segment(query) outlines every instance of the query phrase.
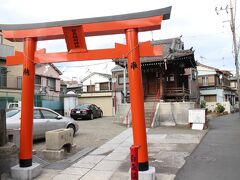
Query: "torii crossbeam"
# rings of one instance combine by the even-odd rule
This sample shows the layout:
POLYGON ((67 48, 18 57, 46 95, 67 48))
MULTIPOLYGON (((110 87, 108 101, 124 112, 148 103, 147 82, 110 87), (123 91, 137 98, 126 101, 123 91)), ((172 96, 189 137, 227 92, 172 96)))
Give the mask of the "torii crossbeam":
POLYGON ((130 96, 132 115, 132 124, 134 145, 140 145, 139 154, 139 171, 145 171, 149 169, 145 121, 144 105, 142 83, 141 67, 140 56, 158 56, 162 55, 162 46, 151 46, 150 41, 139 44, 138 39, 138 32, 148 31, 160 29, 162 21, 170 18, 171 7, 149 11, 122 15, 83 19, 43 23, 27 24, 5 25, 0 25, 0 30, 2 30, 4 38, 13 41, 24 41, 24 52, 20 52, 16 51, 14 56, 7 57, 7 65, 12 65, 23 64, 21 120, 20 145, 20 152, 19 163, 20 167, 27 167, 32 166, 32 138, 33 120, 34 88, 35 64, 42 63, 50 63, 67 62, 87 60, 94 60, 120 58, 128 58, 128 69, 130 89, 130 96), (88 50, 87 45, 84 38, 88 36, 111 35, 109 34, 126 34, 126 45, 120 44, 115 44, 115 48, 109 49, 88 50), (46 40, 64 39, 67 45, 67 52, 50 53, 46 53, 45 48, 36 52, 36 47, 37 41, 46 40))

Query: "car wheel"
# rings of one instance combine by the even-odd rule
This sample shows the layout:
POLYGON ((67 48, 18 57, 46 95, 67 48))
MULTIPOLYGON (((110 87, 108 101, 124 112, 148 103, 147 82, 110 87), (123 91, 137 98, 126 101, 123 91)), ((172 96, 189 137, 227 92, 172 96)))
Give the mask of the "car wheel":
POLYGON ((100 113, 100 118, 104 117, 103 116, 103 112, 100 113))
POLYGON ((90 120, 93 120, 94 118, 93 113, 91 113, 90 116, 90 120))
POLYGON ((73 136, 75 136, 75 134, 76 130, 74 125, 72 124, 68 125, 67 128, 69 128, 73 129, 73 136))

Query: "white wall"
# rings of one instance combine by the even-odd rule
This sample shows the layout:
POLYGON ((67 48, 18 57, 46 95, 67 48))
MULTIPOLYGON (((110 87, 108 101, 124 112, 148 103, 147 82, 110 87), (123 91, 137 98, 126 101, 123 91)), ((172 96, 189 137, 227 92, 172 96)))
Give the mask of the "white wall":
MULTIPOLYGON (((207 111, 211 110, 213 112, 215 110, 217 102, 206 102, 206 108, 209 110, 207 111)), ((231 113, 231 107, 230 102, 221 102, 220 104, 224 106, 225 108, 224 112, 225 111, 228 111, 226 112, 231 113)))
POLYGON ((78 99, 77 96, 66 96, 68 97, 64 97, 64 116, 70 116, 71 109, 75 108, 78 103, 78 99))
POLYGON ((109 79, 102 76, 98 74, 95 74, 93 75, 84 81, 83 82, 83 86, 91 85, 95 85, 97 83, 109 82, 109 79))
POLYGON ((91 85, 95 85, 95 91, 100 91, 100 83, 109 82, 109 79, 105 77, 98 74, 95 74, 89 77, 89 78, 84 81, 83 81, 82 85, 83 83, 83 92, 87 92, 87 86, 91 85))
POLYGON ((94 104, 101 108, 103 112, 103 116, 113 116, 114 112, 113 114, 112 108, 113 106, 112 93, 110 92, 100 92, 98 93, 86 93, 80 94, 80 96, 78 98, 78 104, 82 104, 87 103, 94 104))
POLYGON ((212 69, 205 67, 201 66, 197 66, 198 75, 211 75, 216 74, 216 71, 212 69))
MULTIPOLYGON (((173 120, 176 124, 188 124, 188 110, 191 109, 195 108, 195 102, 160 102, 159 105, 159 117, 157 118, 160 122, 163 121, 169 121, 173 120)), ((159 124, 158 122, 157 124, 159 124)))

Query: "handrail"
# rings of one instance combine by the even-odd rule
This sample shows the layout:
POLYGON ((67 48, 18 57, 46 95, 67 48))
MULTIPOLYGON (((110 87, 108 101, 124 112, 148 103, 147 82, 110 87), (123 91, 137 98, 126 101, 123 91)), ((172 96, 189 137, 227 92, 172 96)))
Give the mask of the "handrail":
POLYGON ((156 102, 159 101, 160 97, 160 89, 158 89, 154 103, 152 110, 150 114, 150 128, 152 128, 152 126, 153 116, 156 110, 156 102))

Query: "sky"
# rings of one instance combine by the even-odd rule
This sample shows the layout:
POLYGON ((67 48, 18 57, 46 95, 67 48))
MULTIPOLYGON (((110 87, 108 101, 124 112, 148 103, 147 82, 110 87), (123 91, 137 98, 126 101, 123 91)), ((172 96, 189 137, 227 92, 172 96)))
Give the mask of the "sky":
MULTIPOLYGON (((198 62, 221 69, 231 70, 233 73, 235 68, 232 50, 232 35, 230 29, 230 14, 223 10, 219 11, 218 16, 215 9, 225 8, 229 4, 229 0, 139 0, 89 0, 85 1, 75 0, 43 0, 39 1, 29 0, 0 0, 0 24, 13 24, 26 23, 47 22, 63 20, 78 19, 123 14, 152 10, 172 6, 171 16, 169 20, 163 21, 161 30, 139 33, 139 41, 157 40, 182 36, 182 39, 185 45, 185 49, 193 48, 195 51, 195 58, 198 62)), ((66 63, 61 63, 55 64, 63 73, 62 78, 66 80, 80 80, 90 73, 94 72, 111 73, 111 69, 116 65, 110 60, 98 60, 96 61, 86 61, 66 63)), ((110 48, 114 47, 114 43, 125 43, 125 35, 117 35, 94 37, 87 37, 86 40, 88 49, 110 48)), ((53 41, 44 41, 38 42, 37 49, 46 48, 48 52, 57 52, 66 51, 66 46, 64 40, 57 40, 53 41)), ((236 25, 237 39, 239 39, 240 33, 240 19, 238 18, 240 9, 240 2, 238 2, 236 10, 236 25)))

